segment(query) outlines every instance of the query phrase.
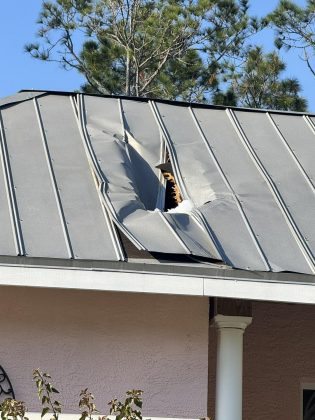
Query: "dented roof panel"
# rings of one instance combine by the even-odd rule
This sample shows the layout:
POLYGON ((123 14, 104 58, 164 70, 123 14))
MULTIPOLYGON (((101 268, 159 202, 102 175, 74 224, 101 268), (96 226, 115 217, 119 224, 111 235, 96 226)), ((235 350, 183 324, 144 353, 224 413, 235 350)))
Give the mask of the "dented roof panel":
MULTIPOLYGON (((186 224, 187 241, 177 230, 159 208, 147 210, 152 199, 148 193, 147 182, 150 182, 150 177, 142 178, 138 176, 139 166, 142 165, 154 175, 155 168, 146 159, 146 155, 142 155, 142 160, 132 160, 134 154, 129 152, 133 148, 132 143, 126 141, 120 103, 118 99, 110 99, 106 101, 98 97, 86 96, 81 104, 84 108, 86 128, 86 140, 92 149, 98 166, 101 179, 104 185, 103 194, 105 203, 109 203, 112 216, 116 223, 123 228, 124 232, 135 245, 149 251, 182 254, 191 254, 205 256, 212 258, 217 257, 216 249, 208 237, 207 251, 199 252, 203 247, 198 241, 204 242, 203 228, 198 224, 192 216, 186 215, 190 222, 186 224), (200 231, 199 235, 194 235, 193 241, 189 239, 189 225, 195 231, 200 231)), ((161 163, 160 147, 155 147, 151 152, 155 151, 156 156, 150 158, 157 163, 161 163)), ((158 189, 156 189, 155 201, 158 201, 158 189)))
POLYGON ((158 253, 188 255, 216 259, 236 268, 258 271, 287 271, 315 274, 315 172, 313 162, 315 150, 315 123, 313 115, 235 109, 113 97, 42 92, 24 92, 0 101, 1 166, 0 181, 0 255, 23 255, 36 257, 88 260, 122 260, 126 257, 118 230, 139 249, 158 253), (168 159, 183 203, 170 212, 164 211, 166 181, 157 166, 168 159))
POLYGON ((137 185, 141 186, 138 190, 139 197, 144 204, 147 210, 153 210, 161 207, 160 203, 164 203, 164 185, 162 173, 156 166, 163 161, 165 154, 165 147, 160 132, 150 108, 146 103, 127 100, 121 100, 120 104, 121 106, 123 122, 127 141, 129 145, 128 148, 128 153, 133 164, 133 173, 134 179, 137 185))
POLYGON ((205 140, 195 120, 193 109, 186 107, 176 107, 163 103, 157 104, 156 108, 161 118, 161 122, 169 140, 172 144, 174 152, 172 157, 177 163, 178 172, 177 176, 183 185, 188 198, 192 200, 197 207, 208 201, 212 201, 215 197, 216 192, 220 191, 220 194, 229 194, 229 189, 225 184, 223 177, 221 175, 211 149, 205 140))

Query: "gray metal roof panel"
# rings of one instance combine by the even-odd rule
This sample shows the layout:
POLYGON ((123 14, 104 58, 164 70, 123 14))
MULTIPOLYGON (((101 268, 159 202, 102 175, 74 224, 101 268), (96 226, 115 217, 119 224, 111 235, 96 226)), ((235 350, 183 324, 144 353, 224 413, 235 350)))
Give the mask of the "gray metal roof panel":
MULTIPOLYGON (((297 243, 285 218, 264 175, 260 170, 241 137, 237 128, 233 123, 228 113, 215 110, 211 112, 212 118, 207 118, 207 110, 196 110, 196 115, 215 156, 239 203, 239 209, 248 222, 247 226, 253 234, 251 238, 258 244, 272 270, 277 271, 283 270, 289 265, 299 265, 302 270, 310 270, 309 266, 297 243), (281 238, 285 247, 285 253, 275 245, 276 238, 281 238)), ((256 114, 244 113, 244 119, 247 115, 252 118, 266 115, 264 114, 256 114)), ((259 126, 255 125, 259 132, 259 126)))
POLYGON ((14 107, 3 109, 1 113, 6 135, 6 141, 9 157, 17 209, 26 254, 31 256, 65 258, 69 257, 65 246, 53 188, 50 177, 43 141, 37 119, 35 106, 32 100, 19 103, 14 107), (29 127, 29 122, 33 123, 32 128, 29 127))
POLYGON ((173 145, 174 154, 173 158, 177 160, 181 178, 185 185, 185 189, 190 199, 194 202, 197 207, 215 198, 215 192, 219 190, 223 193, 229 194, 229 190, 225 185, 215 163, 212 158, 208 145, 203 141, 189 108, 179 108, 165 104, 157 104, 158 110, 169 138, 173 145))
POLYGON ((163 187, 163 177, 160 170, 155 167, 163 160, 164 154, 164 145, 161 138, 161 134, 156 124, 150 108, 145 103, 126 100, 122 100, 121 105, 124 127, 130 147, 128 147, 130 158, 134 163, 134 175, 135 183, 141 187, 138 191, 139 197, 144 204, 147 210, 154 210, 158 205, 157 197, 162 193, 163 187))
MULTIPOLYGON (((109 201, 116 221, 124 226, 131 240, 136 239, 138 244, 144 249, 157 252, 193 254, 200 255, 200 250, 204 248, 198 242, 198 236, 194 236, 194 241, 186 237, 188 228, 185 233, 186 241, 183 234, 179 234, 177 226, 158 209, 147 210, 150 204, 151 198, 147 199, 145 193, 149 190, 142 187, 151 179, 144 178, 141 183, 141 176, 135 176, 139 169, 143 172, 140 165, 153 172, 152 161, 159 162, 160 156, 160 146, 151 149, 151 162, 146 160, 147 156, 144 153, 140 160, 132 161, 133 156, 130 152, 133 147, 132 143, 127 143, 125 139, 125 133, 119 100, 115 99, 106 100, 102 98, 87 96, 84 101, 87 135, 101 173, 102 180, 105 185, 105 202, 109 201), (155 151, 155 157, 152 157, 153 151, 155 151)), ((189 225, 200 231, 200 240, 204 242, 204 231, 191 217, 187 216, 190 221, 189 225)), ((215 249, 208 238, 208 257, 216 257, 215 249), (213 248, 214 253, 210 253, 213 248)), ((158 196, 158 189, 156 189, 155 198, 156 203, 158 196)), ((201 255, 205 255, 205 249, 201 255)))
POLYGON ((8 96, 1 99, 0 100, 0 107, 13 105, 18 103, 20 102, 27 101, 36 97, 42 96, 46 94, 46 92, 44 91, 24 91, 18 93, 14 95, 8 96))
POLYGON ((0 145, 1 143, 0 151, 1 157, 0 180, 0 227, 1 225, 0 234, 0 255, 19 255, 20 251, 17 238, 15 220, 13 200, 12 193, 13 187, 11 184, 11 175, 10 168, 8 165, 8 158, 5 137, 5 132, 0 112, 0 145))
POLYGON ((277 198, 277 203, 284 215, 284 217, 295 237, 295 241, 299 246, 308 256, 309 261, 314 267, 314 252, 315 230, 314 218, 315 198, 314 190, 310 187, 297 164, 292 158, 280 136, 277 133, 266 114, 246 115, 238 111, 236 115, 246 136, 252 147, 252 152, 268 176, 269 185, 273 190, 277 198))
POLYGON ((74 258, 89 259, 119 259, 111 237, 109 223, 103 209, 91 168, 89 164, 73 107, 71 98, 63 96, 46 96, 38 100, 39 107, 54 172, 62 208, 71 250, 74 258))
POLYGON ((140 249, 170 254, 193 255, 217 259, 236 268, 259 271, 288 271, 314 274, 315 235, 314 222, 315 207, 313 158, 315 150, 315 122, 313 116, 303 114, 230 109, 190 104, 85 95, 79 95, 76 102, 74 94, 35 92, 25 92, 0 102, 2 121, 1 136, 2 170, 0 177, 0 220, 3 226, 0 233, 0 254, 51 258, 112 261, 124 258, 121 244, 114 228, 113 223, 140 249), (167 151, 170 157, 174 173, 183 198, 193 204, 193 210, 178 210, 174 213, 163 212, 165 181, 156 166, 165 161, 167 151))
MULTIPOLYGON (((295 115, 302 116, 306 115, 315 117, 315 114, 311 112, 303 112, 287 110, 274 110, 259 108, 241 107, 235 106, 215 105, 207 103, 190 102, 178 100, 178 101, 157 98, 155 97, 138 97, 122 95, 108 94, 99 94, 89 93, 88 96, 99 97, 106 99, 113 99, 128 100, 134 102, 141 102, 146 103, 154 101, 156 103, 163 103, 172 105, 178 107, 186 107, 190 106, 194 108, 212 109, 223 110, 229 109, 236 110, 240 110, 246 112, 264 113, 269 112, 280 114, 289 115, 295 115)), ((35 92, 43 94, 58 95, 69 96, 73 96, 76 94, 72 91, 38 90, 35 91, 31 89, 21 89, 16 95, 19 93, 31 93, 35 92)))

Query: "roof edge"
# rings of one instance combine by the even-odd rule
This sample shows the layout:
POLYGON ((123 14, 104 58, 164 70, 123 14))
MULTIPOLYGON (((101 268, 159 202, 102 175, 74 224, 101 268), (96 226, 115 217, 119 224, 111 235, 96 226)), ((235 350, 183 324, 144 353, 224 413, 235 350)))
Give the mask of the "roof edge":
POLYGON ((19 91, 19 92, 13 95, 7 96, 3 98, 0 99, 0 107, 5 106, 11 105, 29 100, 30 100, 36 97, 44 96, 47 92, 45 91, 19 91))
POLYGON ((179 295, 203 297, 208 297, 212 296, 252 300, 308 304, 315 304, 315 281, 306 283, 298 281, 299 276, 295 275, 295 282, 286 282, 284 277, 282 281, 268 281, 263 274, 260 278, 233 278, 221 275, 206 277, 200 276, 194 277, 175 274, 169 274, 137 272, 125 272, 112 270, 93 270, 89 271, 80 269, 74 270, 67 269, 17 266, 0 266, 0 286, 9 286, 82 290, 158 294, 179 295))
POLYGON ((233 268, 220 264, 179 263, 175 261, 168 261, 161 264, 161 261, 153 262, 156 260, 134 260, 131 262, 119 261, 86 260, 47 258, 26 257, 18 256, 14 257, 8 256, 0 256, 0 267, 9 267, 24 268, 28 267, 42 269, 75 270, 107 272, 135 273, 144 274, 152 274, 174 276, 216 278, 240 280, 248 280, 292 283, 315 284, 315 275, 290 272, 262 272, 245 270, 233 268))
MULTIPOLYGON (((181 101, 169 100, 153 97, 138 97, 122 95, 101 94, 81 93, 87 96, 101 97, 106 98, 113 98, 120 99, 131 100, 139 102, 146 102, 153 101, 166 104, 177 106, 181 106, 185 107, 190 106, 194 108, 213 109, 223 110, 230 109, 238 111, 251 112, 259 112, 263 113, 270 112, 268 113, 278 114, 297 115, 301 116, 306 115, 310 116, 315 117, 315 113, 307 112, 288 111, 282 110, 266 109, 252 108, 232 106, 214 105, 210 104, 205 104, 194 102, 181 101)), ((36 92, 44 94, 65 95, 73 95, 80 94, 80 92, 66 91, 44 90, 36 90, 36 92)), ((23 89, 18 92, 21 93, 31 93, 32 90, 23 89)))

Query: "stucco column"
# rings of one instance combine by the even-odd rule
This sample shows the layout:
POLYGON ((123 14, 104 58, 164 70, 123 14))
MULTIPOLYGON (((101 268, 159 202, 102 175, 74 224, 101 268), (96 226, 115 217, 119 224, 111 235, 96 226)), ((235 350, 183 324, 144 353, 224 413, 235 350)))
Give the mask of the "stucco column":
POLYGON ((217 356, 216 387, 216 406, 215 410, 216 414, 215 420, 242 420, 242 393, 243 371, 243 335, 246 328, 252 321, 252 317, 216 315, 213 320, 218 333, 217 356))

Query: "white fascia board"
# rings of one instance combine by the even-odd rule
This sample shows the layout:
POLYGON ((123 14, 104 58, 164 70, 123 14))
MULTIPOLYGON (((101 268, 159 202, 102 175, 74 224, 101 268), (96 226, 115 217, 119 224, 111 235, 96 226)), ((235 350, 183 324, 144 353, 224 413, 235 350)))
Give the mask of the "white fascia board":
POLYGON ((261 280, 249 280, 230 278, 204 278, 204 296, 210 296, 254 300, 281 302, 311 304, 315 304, 315 284, 313 283, 286 282, 261 280))
POLYGON ((80 289, 106 291, 129 292, 187 295, 203 296, 203 277, 176 276, 164 274, 154 274, 134 272, 91 270, 52 268, 47 268, 7 266, 0 266, 0 285, 26 286, 71 289, 80 289))
POLYGON ((260 279, 246 279, 222 276, 206 277, 171 274, 96 270, 33 267, 23 266, 0 266, 0 285, 13 286, 41 287, 50 288, 90 290, 143 293, 183 295, 192 296, 209 296, 256 300, 285 302, 311 304, 315 304, 315 283, 291 282, 275 281, 260 279))

